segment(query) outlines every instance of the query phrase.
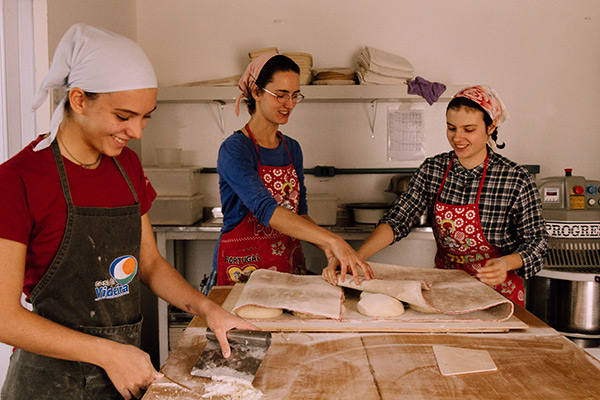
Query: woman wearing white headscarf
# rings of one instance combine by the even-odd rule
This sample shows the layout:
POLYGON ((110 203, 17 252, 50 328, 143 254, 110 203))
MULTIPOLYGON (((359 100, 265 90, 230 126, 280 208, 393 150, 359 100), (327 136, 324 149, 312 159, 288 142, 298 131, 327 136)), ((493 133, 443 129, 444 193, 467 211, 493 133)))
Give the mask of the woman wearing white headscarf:
POLYGON ((53 114, 50 133, 39 137, 0 167, 0 285, 0 341, 16 347, 2 391, 2 399, 52 399, 75 398, 105 399, 138 397, 151 382, 161 376, 153 367, 147 354, 139 349, 141 328, 140 282, 169 303, 204 318, 219 338, 225 356, 230 355, 225 332, 231 328, 256 329, 252 325, 225 311, 190 286, 158 252, 147 213, 156 194, 147 178, 135 153, 126 147, 130 139, 140 139, 148 118, 156 106, 157 82, 151 64, 137 44, 119 35, 78 23, 69 29, 57 47, 51 68, 36 97, 34 108, 40 105, 53 88, 65 88, 69 91, 53 114), (27 311, 20 303, 22 291, 33 306, 33 312, 27 311))

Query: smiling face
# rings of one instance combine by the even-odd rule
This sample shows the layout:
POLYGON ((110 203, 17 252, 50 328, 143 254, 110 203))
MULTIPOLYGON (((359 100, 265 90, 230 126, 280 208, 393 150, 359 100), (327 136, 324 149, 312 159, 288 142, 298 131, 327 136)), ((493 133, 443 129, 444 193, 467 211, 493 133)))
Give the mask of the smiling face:
POLYGON ((482 163, 485 159, 487 154, 487 150, 486 146, 489 135, 495 130, 493 125, 486 128, 483 116, 483 112, 469 107, 462 106, 457 109, 451 108, 447 110, 447 136, 448 140, 460 162, 465 168, 471 169, 482 163))
POLYGON ((70 98, 71 106, 71 116, 76 125, 80 135, 70 135, 69 141, 82 153, 99 153, 113 157, 119 155, 130 139, 140 139, 144 128, 151 113, 156 107, 157 88, 150 89, 140 89, 98 94, 94 99, 88 97, 84 94, 78 97, 70 98))
MULTIPOLYGON (((276 96, 264 91, 253 91, 253 95, 256 100, 256 117, 260 116, 273 124, 278 125, 287 123, 290 115, 296 104, 292 102, 291 98, 283 103, 279 102, 276 96)), ((274 73, 270 82, 264 88, 277 95, 292 95, 300 92, 299 76, 296 72, 290 71, 279 71, 274 73)))

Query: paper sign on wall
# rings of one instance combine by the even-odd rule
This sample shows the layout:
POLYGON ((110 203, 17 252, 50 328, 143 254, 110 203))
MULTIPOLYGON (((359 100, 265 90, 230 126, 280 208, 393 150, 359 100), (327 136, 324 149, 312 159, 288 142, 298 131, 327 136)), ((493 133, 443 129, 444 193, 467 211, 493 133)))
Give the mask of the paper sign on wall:
POLYGON ((388 138, 387 144, 388 150, 388 161, 422 160, 425 157, 423 121, 423 110, 401 110, 388 108, 387 124, 388 138))

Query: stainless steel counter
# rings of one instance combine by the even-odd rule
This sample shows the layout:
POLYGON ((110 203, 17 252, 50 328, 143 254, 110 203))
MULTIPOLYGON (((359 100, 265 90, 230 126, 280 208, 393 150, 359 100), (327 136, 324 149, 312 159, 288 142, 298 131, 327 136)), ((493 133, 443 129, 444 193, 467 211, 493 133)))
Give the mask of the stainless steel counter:
MULTIPOLYGON (((169 240, 217 240, 222 226, 222 222, 215 222, 215 218, 209 218, 188 226, 154 226, 153 229, 157 235, 164 235, 169 240)), ((346 240, 363 240, 368 237, 375 227, 375 225, 369 224, 357 224, 345 222, 338 222, 338 224, 331 226, 321 226, 324 228, 339 235, 346 240)), ((428 226, 420 226, 412 228, 411 233, 432 233, 432 228, 428 226)))

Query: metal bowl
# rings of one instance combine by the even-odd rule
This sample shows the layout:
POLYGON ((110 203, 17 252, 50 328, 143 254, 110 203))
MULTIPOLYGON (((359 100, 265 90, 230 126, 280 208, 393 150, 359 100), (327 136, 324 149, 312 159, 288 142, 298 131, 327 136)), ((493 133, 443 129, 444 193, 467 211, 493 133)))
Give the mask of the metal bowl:
POLYGON ((382 217, 385 213, 391 206, 391 204, 383 203, 352 203, 347 205, 352 211, 355 223, 362 224, 377 224, 382 217))
POLYGON ((589 274, 569 274, 547 270, 543 270, 543 276, 535 276, 529 279, 527 290, 527 299, 526 308, 552 327, 568 336, 572 334, 583 339, 587 337, 591 339, 597 339, 600 334, 600 279, 589 274))

